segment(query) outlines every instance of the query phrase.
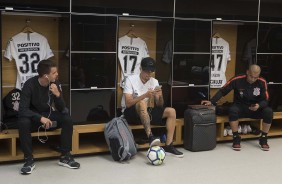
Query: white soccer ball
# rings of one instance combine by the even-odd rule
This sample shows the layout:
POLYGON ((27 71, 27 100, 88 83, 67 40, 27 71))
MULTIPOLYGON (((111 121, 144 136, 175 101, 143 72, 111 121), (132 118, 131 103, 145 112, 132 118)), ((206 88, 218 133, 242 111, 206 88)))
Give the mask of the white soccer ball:
POLYGON ((164 162, 166 154, 165 153, 164 149, 161 147, 157 146, 153 146, 149 148, 147 152, 147 158, 149 162, 153 165, 160 165, 164 162))

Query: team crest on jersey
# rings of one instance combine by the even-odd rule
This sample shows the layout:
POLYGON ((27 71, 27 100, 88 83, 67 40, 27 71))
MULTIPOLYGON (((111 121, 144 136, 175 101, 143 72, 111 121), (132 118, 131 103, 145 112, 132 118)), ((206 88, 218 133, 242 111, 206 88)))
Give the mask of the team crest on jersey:
POLYGON ((243 91, 238 92, 240 93, 240 96, 242 99, 244 94, 243 91))
POLYGON ((13 106, 13 110, 18 111, 19 109, 19 102, 17 101, 13 102, 12 101, 13 106))
POLYGON ((253 95, 255 96, 259 96, 260 94, 260 88, 256 87, 255 89, 254 87, 253 95))

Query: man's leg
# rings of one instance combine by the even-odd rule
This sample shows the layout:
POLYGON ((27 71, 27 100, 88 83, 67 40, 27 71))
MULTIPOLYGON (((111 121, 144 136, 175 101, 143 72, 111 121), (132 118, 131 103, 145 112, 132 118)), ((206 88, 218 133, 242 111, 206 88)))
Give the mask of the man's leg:
POLYGON ((32 153, 32 140, 31 133, 32 123, 31 119, 22 117, 18 119, 19 135, 20 140, 21 148, 24 154, 24 158, 25 162, 22 168, 21 169, 21 174, 31 174, 32 172, 35 168, 35 166, 32 153))
POLYGON ((241 144, 240 146, 241 138, 238 132, 238 128, 239 120, 238 122, 240 111, 240 106, 233 104, 229 109, 229 123, 232 130, 233 138, 233 142, 232 146, 233 150, 240 151, 241 149, 241 144))
POLYGON ((53 111, 50 117, 51 120, 56 120, 58 123, 58 127, 62 128, 61 131, 61 153, 60 159, 58 163, 59 165, 67 167, 73 169, 78 169, 80 166, 81 165, 77 162, 75 162, 70 152, 72 148, 72 144, 73 126, 73 122, 71 118, 68 114, 64 114, 56 111, 53 111))
POLYGON ((267 142, 267 135, 271 126, 272 121, 273 117, 273 112, 271 108, 269 107, 267 107, 263 109, 262 112, 263 119, 262 128, 261 137, 260 135, 259 142, 260 146, 263 151, 269 151, 269 146, 267 142))
POLYGON ((151 129, 150 121, 150 117, 147 110, 147 103, 144 101, 142 100, 138 102, 135 107, 136 107, 136 111, 140 118, 141 122, 144 127, 146 134, 148 137, 152 134, 151 129))
POLYGON ((137 114, 139 115, 142 124, 143 124, 146 134, 149 139, 150 146, 160 145, 160 139, 153 136, 151 129, 151 124, 150 126, 151 119, 149 114, 147 110, 147 102, 146 102, 143 100, 142 100, 135 104, 137 114))
POLYGON ((129 124, 142 124, 144 127, 145 132, 149 140, 150 146, 152 146, 160 144, 160 139, 153 136, 152 132, 151 131, 150 120, 151 122, 151 117, 148 113, 147 107, 147 103, 142 100, 143 101, 141 101, 130 107, 125 109, 123 113, 123 114, 125 118, 129 124))
POLYGON ((166 144, 164 148, 167 154, 171 154, 177 157, 183 157, 184 155, 184 154, 176 149, 173 145, 173 138, 175 129, 176 115, 175 109, 168 107, 166 108, 165 109, 162 118, 166 118, 166 122, 167 136, 166 144))

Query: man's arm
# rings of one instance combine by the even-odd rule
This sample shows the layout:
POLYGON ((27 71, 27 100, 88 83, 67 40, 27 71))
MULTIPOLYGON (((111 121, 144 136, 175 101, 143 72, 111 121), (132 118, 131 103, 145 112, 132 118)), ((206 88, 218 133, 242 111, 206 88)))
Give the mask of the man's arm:
POLYGON ((163 96, 162 91, 161 89, 157 89, 156 91, 155 89, 155 93, 154 97, 156 97, 154 99, 157 106, 162 107, 164 104, 163 96))
POLYGON ((36 122, 37 120, 39 123, 41 119, 41 115, 39 113, 35 112, 30 109, 32 92, 32 87, 30 85, 26 84, 23 88, 21 93, 21 97, 19 107, 19 117, 21 117, 34 118, 36 122))
POLYGON ((222 97, 226 95, 232 90, 236 87, 236 83, 235 83, 237 78, 235 77, 234 77, 228 81, 216 94, 212 97, 210 101, 204 100, 200 103, 206 105, 212 105, 210 104, 216 105, 217 101, 221 99, 222 97))
POLYGON ((153 96, 154 91, 152 90, 148 90, 147 93, 144 94, 140 96, 133 98, 133 95, 132 94, 124 93, 125 98, 125 102, 126 108, 128 108, 140 101, 146 98, 151 98, 149 97, 153 96))
POLYGON ((263 79, 261 78, 258 80, 262 81, 263 86, 262 89, 260 97, 260 100, 258 104, 259 106, 259 108, 264 108, 268 106, 269 96, 267 85, 267 82, 263 79))
POLYGON ((62 112, 65 108, 66 107, 65 104, 62 93, 62 91, 59 86, 61 85, 58 83, 52 83, 50 87, 51 92, 52 92, 55 97, 54 96, 54 101, 56 109, 60 112, 62 112))

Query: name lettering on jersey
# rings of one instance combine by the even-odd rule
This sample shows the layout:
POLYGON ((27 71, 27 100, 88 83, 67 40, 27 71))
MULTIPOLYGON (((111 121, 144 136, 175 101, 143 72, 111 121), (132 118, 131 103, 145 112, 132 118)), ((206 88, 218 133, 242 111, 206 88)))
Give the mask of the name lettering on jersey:
POLYGON ((126 54, 139 55, 139 48, 138 47, 128 46, 122 46, 121 54, 122 52, 122 54, 126 54))
POLYGON ((221 80, 210 80, 210 84, 215 85, 221 85, 223 81, 221 80))
POLYGON ((224 46, 212 46, 212 49, 215 50, 223 50, 224 48, 224 46))
POLYGON ((22 52, 35 51, 40 51, 40 43, 38 42, 31 43, 33 42, 29 43, 21 43, 17 44, 18 50, 18 52, 22 52))
POLYGON ((212 77, 220 77, 220 74, 212 74, 212 77))
POLYGON ((223 53, 223 50, 212 50, 212 53, 223 53))

